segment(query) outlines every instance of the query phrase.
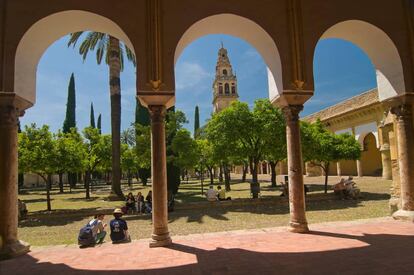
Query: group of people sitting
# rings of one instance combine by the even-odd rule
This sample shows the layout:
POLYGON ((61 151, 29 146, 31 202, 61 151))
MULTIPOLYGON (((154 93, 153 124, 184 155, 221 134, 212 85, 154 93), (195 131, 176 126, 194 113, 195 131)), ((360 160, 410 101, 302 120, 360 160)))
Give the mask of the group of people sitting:
MULTIPOLYGON (((97 244, 102 244, 107 234, 106 229, 107 225, 104 221, 105 215, 101 213, 96 215, 95 215, 93 219, 89 221, 87 225, 80 230, 78 238, 78 243, 80 247, 84 247, 93 246, 97 244)), ((120 208, 116 208, 113 212, 114 219, 111 220, 109 225, 110 227, 110 237, 113 244, 131 242, 131 239, 128 230, 127 222, 122 218, 123 213, 120 208)))
POLYGON ((141 192, 138 192, 135 198, 131 192, 127 195, 126 200, 125 213, 145 213, 149 214, 152 213, 152 191, 149 191, 144 201, 144 197, 141 192))
POLYGON ((208 201, 218 201, 216 200, 222 201, 227 200, 231 200, 231 197, 226 197, 225 189, 222 189, 220 185, 217 188, 217 190, 214 190, 214 187, 211 185, 205 194, 208 201))

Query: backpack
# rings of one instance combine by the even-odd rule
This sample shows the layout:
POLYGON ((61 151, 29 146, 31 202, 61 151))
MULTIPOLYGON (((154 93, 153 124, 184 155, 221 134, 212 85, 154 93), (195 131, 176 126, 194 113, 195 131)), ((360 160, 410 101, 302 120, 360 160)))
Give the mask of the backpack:
POLYGON ((96 220, 91 224, 89 223, 80 229, 78 237, 78 244, 81 246, 87 246, 94 245, 95 243, 95 239, 93 235, 93 227, 96 226, 97 222, 97 220, 96 220))

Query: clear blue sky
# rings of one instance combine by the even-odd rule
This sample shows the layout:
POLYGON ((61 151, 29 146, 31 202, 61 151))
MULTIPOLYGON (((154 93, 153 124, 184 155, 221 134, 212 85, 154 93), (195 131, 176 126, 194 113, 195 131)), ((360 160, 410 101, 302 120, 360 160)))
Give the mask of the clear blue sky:
MULTIPOLYGON (((108 78, 108 68, 104 65, 97 66, 93 53, 84 63, 75 49, 65 47, 68 39, 64 37, 50 46, 43 56, 38 66, 37 77, 37 101, 35 106, 28 110, 22 120, 23 125, 34 122, 39 125, 48 124, 54 132, 62 126, 65 115, 68 82, 71 72, 75 74, 77 105, 76 115, 77 125, 80 130, 89 125, 89 113, 91 101, 95 110, 95 118, 102 113, 102 125, 104 133, 110 133, 110 108, 108 78)), ((209 35, 195 41, 186 48, 180 57, 176 65, 176 107, 185 112, 189 121, 187 128, 192 132, 195 105, 199 105, 200 111, 200 119, 202 123, 209 118, 212 111, 212 85, 214 78, 217 54, 221 40, 228 50, 231 63, 237 75, 240 100, 247 102, 252 105, 255 99, 268 97, 267 76, 266 67, 261 57, 256 50, 243 40, 225 35, 209 35)), ((310 114, 367 90, 376 87, 375 71, 368 57, 358 48, 352 44, 341 40, 330 39, 319 42, 315 55, 314 65, 315 83, 315 96, 306 103, 302 116, 310 114)), ((135 69, 131 64, 127 64, 121 76, 122 100, 122 129, 128 128, 134 119, 135 103, 135 69)))

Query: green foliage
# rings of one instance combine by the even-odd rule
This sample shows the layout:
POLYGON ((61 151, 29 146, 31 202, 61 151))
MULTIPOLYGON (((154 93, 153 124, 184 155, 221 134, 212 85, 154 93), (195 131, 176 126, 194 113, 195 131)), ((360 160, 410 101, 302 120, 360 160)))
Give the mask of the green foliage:
POLYGON ((66 114, 65 119, 63 125, 63 132, 65 133, 69 133, 71 128, 75 128, 76 126, 76 101, 75 82, 74 75, 72 72, 70 79, 68 87, 68 94, 66 108, 66 114))
POLYGON ((192 139, 191 135, 189 131, 185 129, 179 129, 174 137, 172 141, 171 148, 174 154, 172 157, 172 161, 174 164, 182 169, 191 169, 197 164, 199 155, 196 140, 192 139))
POLYGON ((56 150, 56 169, 57 173, 74 173, 83 172, 86 167, 86 152, 84 147, 82 138, 75 128, 72 128, 71 132, 65 134, 65 133, 58 132, 55 136, 56 150))
POLYGON ((94 112, 93 103, 91 103, 90 112, 90 127, 95 128, 96 128, 95 123, 95 119, 94 112))
POLYGON ((144 126, 140 124, 136 124, 135 127, 138 134, 137 136, 136 134, 136 146, 135 148, 137 156, 137 163, 140 168, 147 168, 147 169, 151 168, 151 131, 150 126, 144 126))
POLYGON ((34 123, 30 126, 25 126, 24 131, 19 134, 19 145, 18 149, 19 157, 19 170, 23 173, 32 173, 37 174, 47 181, 47 176, 52 175, 57 172, 56 160, 57 158, 56 149, 56 145, 51 132, 49 131, 49 127, 45 125, 38 129, 34 123))
POLYGON ((195 107, 195 111, 194 128, 194 138, 197 139, 199 135, 200 124, 199 115, 199 107, 197 106, 195 107))
POLYGON ((97 129, 98 129, 100 134, 102 134, 102 127, 101 123, 102 124, 101 120, 102 118, 100 113, 97 120, 97 129))
POLYGON ((150 117, 148 109, 141 104, 138 98, 136 100, 135 120, 135 124, 140 124, 144 126, 146 126, 150 125, 150 117))
MULTIPOLYGON (((96 59, 98 64, 101 64, 104 56, 106 64, 108 64, 110 59, 110 54, 111 54, 109 50, 110 46, 110 35, 98 32, 76 32, 71 34, 67 45, 75 47, 80 38, 85 34, 85 38, 82 42, 79 48, 79 52, 82 56, 83 60, 85 60, 90 50, 93 51, 96 49, 96 59)), ((124 67, 124 54, 129 61, 133 63, 134 67, 136 66, 136 59, 134 54, 132 50, 127 47, 124 43, 119 43, 119 58, 122 71, 124 67)))
POLYGON ((301 126, 302 152, 304 161, 320 167, 324 170, 325 176, 325 194, 327 191, 327 186, 329 171, 329 167, 332 162, 336 162, 342 160, 355 160, 361 157, 360 146, 353 136, 346 134, 337 135, 328 131, 322 123, 318 120, 317 122, 311 124, 302 121, 301 126))
POLYGON ((111 135, 100 135, 98 129, 90 127, 84 129, 83 134, 85 138, 85 142, 84 144, 86 152, 86 168, 90 173, 94 172, 99 168, 102 170, 108 170, 109 167, 111 167, 111 135))
POLYGON ((279 110, 272 106, 268 100, 257 100, 252 112, 246 103, 238 102, 233 102, 229 107, 218 113, 213 115, 207 126, 207 137, 213 146, 216 158, 221 161, 227 163, 240 163, 247 158, 251 166, 253 174, 253 182, 257 183, 257 167, 259 162, 265 159, 275 158, 284 159, 286 147, 284 145, 284 120, 279 110))
POLYGON ((132 127, 125 129, 121 134, 121 142, 122 144, 126 144, 130 146, 135 146, 136 142, 136 129, 135 129, 132 127))

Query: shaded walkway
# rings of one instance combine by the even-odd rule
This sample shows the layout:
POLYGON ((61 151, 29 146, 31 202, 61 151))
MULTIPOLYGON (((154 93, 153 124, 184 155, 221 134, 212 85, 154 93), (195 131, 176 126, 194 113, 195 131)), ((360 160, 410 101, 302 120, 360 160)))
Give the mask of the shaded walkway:
POLYGON ((290 234, 282 228, 275 228, 258 230, 223 232, 175 237, 173 247, 149 249, 147 241, 143 240, 117 246, 107 243, 98 248, 79 249, 74 246, 64 247, 36 248, 28 255, 6 261, 0 262, 0 274, 85 274, 89 273, 112 274, 212 274, 296 274, 300 273, 313 274, 332 274, 339 273, 366 274, 370 273, 381 274, 412 274, 414 267, 414 224, 394 221, 387 218, 372 220, 311 225, 312 234, 290 234))

